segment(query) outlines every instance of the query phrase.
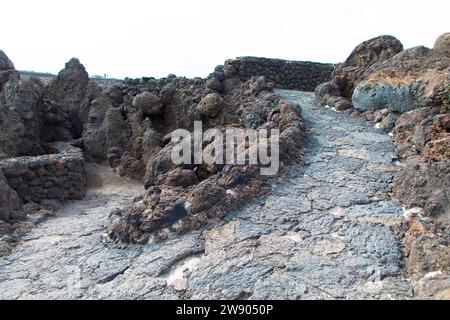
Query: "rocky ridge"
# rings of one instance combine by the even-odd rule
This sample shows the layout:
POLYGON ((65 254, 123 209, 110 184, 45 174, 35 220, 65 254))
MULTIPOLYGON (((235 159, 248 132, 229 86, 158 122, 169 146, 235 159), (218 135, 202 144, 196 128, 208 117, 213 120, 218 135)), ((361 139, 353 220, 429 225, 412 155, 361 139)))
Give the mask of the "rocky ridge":
POLYGON ((383 36, 364 42, 355 49, 346 61, 335 69, 332 81, 318 86, 316 90, 316 98, 320 104, 375 123, 380 129, 393 135, 403 168, 396 175, 393 181, 393 195, 404 204, 408 221, 404 242, 404 250, 406 258, 406 268, 414 280, 416 293, 424 297, 433 295, 433 290, 438 291, 448 286, 450 262, 449 232, 450 218, 450 99, 450 58, 448 54, 449 33, 439 36, 433 49, 421 46, 404 50, 399 40, 389 36, 383 36), (429 272, 437 272, 436 276, 426 277, 429 272))
MULTIPOLYGON (((116 242, 146 242, 150 236, 166 238, 168 232, 181 232, 196 228, 212 219, 223 217, 232 208, 244 201, 257 195, 263 182, 258 165, 239 166, 219 164, 175 165, 171 160, 172 149, 177 145, 170 140, 173 130, 184 129, 192 133, 195 121, 202 121, 203 130, 214 128, 223 133, 228 129, 280 129, 281 160, 288 164, 298 160, 297 154, 301 154, 304 147, 303 126, 300 107, 273 94, 273 85, 262 76, 242 82, 237 75, 220 65, 207 79, 188 79, 171 77, 164 79, 145 79, 141 81, 126 81, 120 90, 122 97, 114 101, 111 97, 112 93, 108 92, 93 103, 83 137, 88 156, 97 161, 105 160, 122 175, 142 180, 148 192, 132 206, 116 212, 111 218, 110 237, 116 242), (118 134, 116 128, 122 128, 118 134)), ((203 153, 213 147, 215 142, 211 140, 203 143, 203 153)), ((246 153, 254 152, 247 148, 246 153)))
MULTIPOLYGON (((119 243, 144 242, 155 232, 159 238, 159 230, 170 228, 181 219, 177 232, 197 227, 223 215, 246 199, 256 197, 263 182, 258 172, 259 165, 236 166, 214 165, 174 165, 170 156, 175 143, 171 143, 171 131, 182 129, 192 132, 194 121, 202 121, 203 130, 214 128, 220 130, 253 128, 280 129, 281 157, 286 164, 295 162, 304 147, 303 126, 300 107, 273 94, 273 84, 260 75, 243 82, 230 65, 218 66, 207 79, 186 79, 171 75, 162 79, 147 78, 126 80, 110 87, 102 88, 89 78, 88 74, 79 59, 70 60, 59 74, 46 85, 35 78, 21 80, 15 72, 3 86, 0 110, 3 114, 0 125, 4 129, 0 135, 4 186, 8 199, 4 214, 5 222, 14 225, 20 218, 38 216, 48 209, 47 201, 59 202, 82 197, 86 188, 84 168, 85 159, 90 162, 106 163, 122 176, 140 181, 148 191, 132 205, 122 210, 115 210, 111 216, 110 237, 119 243), (64 142, 69 148, 82 149, 83 153, 75 157, 76 165, 61 151, 55 152, 51 149, 55 142, 64 142), (20 215, 13 214, 16 210, 14 191, 18 194, 20 215), (59 168, 69 168, 65 175, 59 168)), ((203 150, 210 149, 211 141, 203 145, 203 150)), ((14 68, 6 59, 2 66, 14 68)), ((60 208, 55 204, 51 208, 60 208)))

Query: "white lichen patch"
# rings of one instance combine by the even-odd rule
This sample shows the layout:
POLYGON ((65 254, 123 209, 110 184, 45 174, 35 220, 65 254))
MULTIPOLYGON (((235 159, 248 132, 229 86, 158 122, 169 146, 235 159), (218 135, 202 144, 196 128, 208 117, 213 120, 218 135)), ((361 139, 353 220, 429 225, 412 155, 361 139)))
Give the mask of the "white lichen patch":
POLYGON ((184 262, 173 270, 166 280, 167 286, 172 287, 176 290, 179 291, 185 290, 187 287, 188 273, 196 270, 201 260, 199 257, 192 257, 184 262))

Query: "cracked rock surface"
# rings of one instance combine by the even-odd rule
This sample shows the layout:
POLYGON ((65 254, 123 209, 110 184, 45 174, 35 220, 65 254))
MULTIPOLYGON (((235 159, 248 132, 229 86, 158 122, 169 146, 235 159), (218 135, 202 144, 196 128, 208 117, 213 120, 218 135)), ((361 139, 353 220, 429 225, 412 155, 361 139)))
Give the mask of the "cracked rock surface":
POLYGON ((309 129, 307 135, 309 143, 303 164, 292 168, 283 176, 278 178, 264 195, 242 209, 230 214, 214 228, 193 231, 159 243, 150 243, 143 246, 132 245, 123 250, 111 248, 101 241, 110 211, 131 202, 143 190, 130 182, 121 181, 105 182, 102 187, 92 188, 84 200, 66 204, 56 217, 39 225, 29 233, 11 254, 0 259, 0 298, 77 299, 297 299, 399 299, 412 298, 412 290, 401 264, 400 225, 403 219, 402 207, 390 197, 389 184, 398 168, 395 164, 395 148, 390 137, 365 122, 315 105, 313 93, 277 90, 278 94, 301 105, 303 117, 309 129))

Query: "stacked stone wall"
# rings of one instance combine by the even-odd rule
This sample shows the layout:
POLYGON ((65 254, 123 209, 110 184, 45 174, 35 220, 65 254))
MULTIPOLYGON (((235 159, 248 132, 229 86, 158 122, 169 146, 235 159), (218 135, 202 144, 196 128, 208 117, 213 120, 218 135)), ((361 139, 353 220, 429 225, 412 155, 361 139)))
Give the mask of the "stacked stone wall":
POLYGON ((53 199, 61 201, 69 200, 82 199, 85 195, 87 186, 86 182, 85 161, 81 150, 67 144, 59 143, 51 146, 55 153, 34 157, 22 157, 5 159, 0 161, 0 168, 7 180, 8 185, 16 191, 23 203, 33 202, 40 203, 44 200, 49 199, 53 199))
POLYGON ((254 76, 265 76, 268 80, 273 82, 276 87, 284 89, 292 89, 306 91, 314 91, 317 86, 322 83, 330 80, 334 69, 334 65, 313 62, 297 61, 291 61, 276 59, 253 57, 241 57, 236 59, 228 60, 227 64, 232 65, 237 72, 238 76, 243 80, 247 80, 254 76))

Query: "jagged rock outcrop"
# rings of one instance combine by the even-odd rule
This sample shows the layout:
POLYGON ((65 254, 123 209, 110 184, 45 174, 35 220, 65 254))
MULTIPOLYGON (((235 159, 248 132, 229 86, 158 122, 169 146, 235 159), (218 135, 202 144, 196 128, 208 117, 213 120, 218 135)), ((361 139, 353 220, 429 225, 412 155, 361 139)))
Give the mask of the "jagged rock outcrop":
POLYGON ((450 213, 450 174, 450 113, 440 113, 440 108, 423 108, 401 115, 396 123, 394 131, 395 139, 400 156, 406 160, 406 166, 394 180, 394 190, 397 196, 408 208, 419 207, 423 208, 426 216, 438 217, 450 213))
POLYGON ((450 223, 450 117, 449 104, 445 103, 441 106, 420 108, 400 115, 394 130, 395 141, 400 155, 405 162, 405 166, 396 176, 393 182, 393 189, 395 197, 401 201, 407 209, 412 210, 407 232, 403 240, 406 260, 406 268, 413 280, 417 296, 423 298, 442 298, 450 280, 449 274, 450 266, 449 254, 450 246, 448 239, 448 230, 450 223), (429 273, 435 274, 431 277, 429 273))
POLYGON ((43 130, 42 111, 40 107, 44 86, 41 81, 35 78, 31 78, 27 80, 21 80, 13 78, 5 84, 2 94, 3 105, 8 111, 3 111, 5 115, 3 124, 5 137, 2 142, 4 152, 10 156, 37 155, 41 154, 45 152, 45 148, 41 141, 41 134, 43 130))
POLYGON ((0 51, 0 92, 2 89, 4 84, 9 81, 10 76, 18 76, 18 72, 16 71, 13 63, 8 57, 1 49, 0 51))
MULTIPOLYGON (((76 59, 72 59, 66 64, 66 68, 46 86, 37 78, 29 78, 21 81, 16 73, 12 73, 8 78, 7 82, 3 83, 0 99, 0 152, 0 158, 5 158, 19 156, 41 155, 48 151, 46 146, 46 142, 65 141, 80 138, 84 124, 87 119, 91 102, 100 95, 101 89, 94 82, 90 82, 88 75, 81 63, 76 59)), ((11 67, 13 63, 1 62, 6 67, 11 67)))
POLYGON ((96 86, 90 82, 88 74, 83 66, 78 59, 74 58, 66 63, 64 69, 50 82, 45 91, 43 104, 44 122, 47 128, 45 135, 45 141, 55 141, 62 140, 66 141, 80 138, 82 134, 84 119, 88 113, 85 107, 95 98, 95 94, 100 91, 91 87, 96 86))
POLYGON ((440 36, 439 36, 434 45, 433 49, 438 52, 447 56, 448 57, 450 57, 450 32, 446 33, 445 33, 440 36))
POLYGON ((318 102, 322 105, 327 105, 333 108, 343 110, 350 109, 350 103, 355 87, 364 79, 369 68, 380 65, 386 60, 394 56, 403 50, 403 46, 399 40, 391 36, 380 36, 364 42, 357 46, 346 60, 346 61, 337 65, 334 70, 331 81, 320 85, 316 89, 316 95, 318 102))
MULTIPOLYGON (((209 224, 214 225, 240 204, 259 194, 264 182, 261 172, 262 163, 241 165, 216 163, 176 164, 171 158, 176 143, 170 134, 177 129, 185 129, 186 137, 195 138, 194 121, 203 120, 203 130, 214 129, 218 137, 230 129, 279 129, 281 167, 300 161, 305 143, 301 102, 311 125, 312 148, 305 168, 299 168, 266 199, 262 199, 214 230, 203 229, 204 243, 184 251, 178 246, 161 249, 175 255, 159 266, 152 280, 165 282, 160 288, 170 285, 161 276, 183 258, 202 252, 203 267, 180 287, 182 297, 204 297, 204 283, 213 283, 214 289, 223 288, 223 280, 240 273, 249 283, 235 283, 217 294, 233 298, 267 296, 275 292, 290 297, 351 297, 394 284, 396 291, 409 291, 399 261, 401 254, 396 238, 402 219, 401 207, 390 200, 388 184, 396 167, 390 138, 368 125, 317 107, 308 93, 273 93, 274 64, 283 66, 281 83, 289 87, 311 88, 320 79, 328 78, 331 65, 295 64, 296 73, 305 66, 307 76, 290 79, 289 63, 265 59, 262 68, 254 59, 228 62, 217 67, 207 79, 185 79, 171 75, 163 79, 126 80, 122 84, 102 90, 89 80, 86 70, 76 58, 68 62, 65 69, 46 87, 35 79, 20 81, 15 75, 12 63, 0 54, 1 62, 10 73, 2 88, 0 107, 0 159, 23 154, 33 156, 0 160, 0 237, 12 228, 6 222, 40 210, 35 222, 47 215, 45 207, 58 206, 59 201, 82 198, 86 189, 84 159, 79 148, 61 151, 47 142, 70 139, 74 145, 82 147, 88 160, 107 163, 121 175, 141 181, 147 189, 128 206, 111 212, 108 235, 116 244, 155 241, 209 224), (267 287, 281 279, 293 283, 288 294, 282 285, 267 293, 267 287), (256 285, 250 284, 251 274, 260 277, 256 285), (303 276, 312 279, 312 284, 303 284, 303 276), (294 279, 302 275, 299 291, 294 279), (322 74, 311 76, 316 67, 322 74), (236 262, 245 266, 236 270, 236 262)), ((393 181, 392 190, 407 208, 421 206, 424 213, 409 220, 403 241, 406 268, 419 289, 429 295, 446 293, 443 280, 436 285, 426 279, 437 281, 436 271, 449 273, 448 229, 445 220, 449 213, 450 186, 448 58, 448 35, 438 38, 434 49, 419 47, 403 51, 400 41, 390 36, 375 38, 358 46, 346 61, 336 68, 333 80, 316 89, 318 103, 372 120, 385 132, 392 131, 405 167, 393 181)), ((100 268, 93 290, 107 288, 101 284, 124 280, 117 276, 117 257, 127 257, 119 262, 121 270, 141 271, 131 265, 153 257, 139 248, 142 257, 132 252, 112 253, 114 268, 100 268)), ((214 144, 225 144, 211 135, 200 143, 200 151, 218 157, 214 144)), ((76 236, 100 239, 97 219, 92 230, 76 230, 76 236)), ((256 149, 243 141, 244 153, 249 158, 255 155, 256 149)), ((72 235, 62 240, 61 252, 66 253, 72 235)), ((99 251, 99 256, 111 254, 111 248, 99 251)), ((260 138, 260 142, 272 144, 271 138, 260 138)), ((0 255, 8 250, 0 242, 0 255)), ((92 270, 91 260, 82 269, 92 270)), ((199 232, 193 241, 201 240, 199 232)))
POLYGON ((1 50, 0 51, 0 70, 4 70, 15 69, 13 62, 9 59, 7 55, 1 50))
MULTIPOLYGON (((91 107, 91 115, 83 133, 84 146, 92 158, 101 161, 107 158, 120 174, 143 181, 148 190, 144 197, 131 206, 116 212, 111 219, 109 236, 114 240, 121 242, 146 242, 150 235, 158 237, 166 232, 182 232, 206 223, 212 218, 224 216, 228 210, 248 198, 257 194, 262 182, 257 166, 229 166, 221 164, 175 164, 171 157, 173 148, 177 145, 169 137, 176 128, 190 131, 193 139, 194 121, 202 121, 203 131, 213 128, 224 134, 227 128, 280 129, 281 160, 288 162, 297 159, 303 148, 304 142, 300 107, 283 102, 281 98, 271 93, 273 86, 263 77, 255 77, 243 83, 233 72, 225 72, 225 67, 219 65, 207 80, 170 77, 164 79, 128 80, 123 84, 121 104, 116 104, 104 96, 94 101, 91 107), (120 127, 122 132, 126 133, 126 139, 117 139, 106 133, 108 125, 114 128, 120 127), (156 103, 159 112, 149 112, 143 109, 156 103), (115 117, 108 118, 107 113, 113 110, 120 110, 115 117)), ((203 150, 211 150, 213 140, 203 142, 203 150)))
POLYGON ((332 81, 318 86, 316 90, 316 99, 323 106, 327 105, 339 111, 345 110, 349 113, 362 114, 367 120, 379 122, 384 130, 392 129, 394 119, 400 114, 423 107, 440 108, 445 113, 450 103, 450 97, 448 93, 450 89, 450 60, 444 49, 448 37, 445 33, 436 42, 436 49, 431 49, 420 46, 409 49, 403 50, 400 42, 391 36, 382 36, 363 43, 356 48, 345 62, 336 67, 332 81), (389 118, 383 123, 385 117, 389 118), (347 100, 351 98, 352 103, 347 100), (381 113, 382 117, 377 116, 381 113))
MULTIPOLYGON (((66 64, 66 68, 53 80, 46 87, 39 79, 31 77, 25 80, 20 80, 17 74, 12 74, 2 86, 3 88, 0 98, 0 152, 0 158, 5 158, 19 156, 41 155, 47 152, 46 143, 50 142, 80 138, 83 126, 87 119, 91 102, 100 95, 101 89, 94 83, 89 81, 88 74, 77 59, 73 59, 66 64)), ((13 64, 1 63, 8 66, 13 64)))
POLYGON ((421 107, 432 106, 441 106, 449 103, 449 97, 442 93, 448 90, 448 82, 450 78, 450 58, 438 51, 422 47, 417 47, 408 49, 374 67, 369 68, 364 79, 356 87, 352 99, 355 109, 362 111, 374 110, 386 108, 394 112, 401 113, 421 107))
POLYGON ((362 80, 368 68, 383 62, 397 54, 403 50, 403 45, 399 40, 392 36, 385 35, 383 36, 377 37, 364 42, 357 46, 346 60, 345 62, 336 66, 332 76, 332 82, 338 85, 342 96, 347 99, 351 97, 354 89, 358 82, 362 80))
MULTIPOLYGON (((1 80, 0 92, 0 159, 10 157, 25 155, 34 155, 44 153, 44 147, 41 143, 40 137, 42 129, 42 112, 40 108, 41 99, 44 89, 44 85, 38 79, 32 78, 25 80, 19 80, 19 74, 13 69, 7 69, 0 72, 9 72, 8 78, 1 80)), ((1 50, 0 53, 0 63, 3 69, 8 68, 14 68, 13 64, 1 50)))
MULTIPOLYGON (((81 129, 89 112, 91 102, 100 94, 101 90, 96 84, 90 83, 86 72, 78 60, 72 59, 56 79, 46 86, 40 79, 31 77, 21 80, 18 73, 13 69, 1 70, 0 117, 0 213, 1 219, 5 220, 0 227, 4 232, 13 234, 0 239, 0 255, 9 251, 31 225, 41 222, 44 218, 53 214, 64 200, 82 198, 86 190, 86 174, 84 170, 84 159, 79 148, 67 147, 51 141, 71 140, 81 134, 81 129), (8 72, 8 77, 2 77, 8 72)), ((15 67, 2 51, 0 57, 2 69, 15 67)))

